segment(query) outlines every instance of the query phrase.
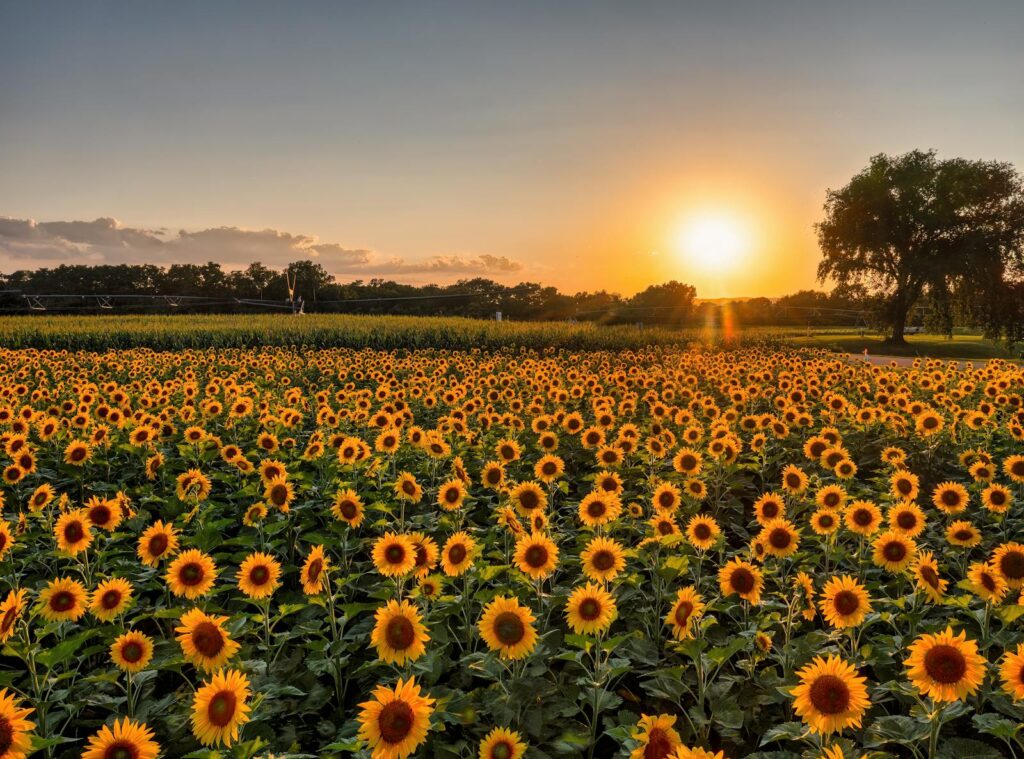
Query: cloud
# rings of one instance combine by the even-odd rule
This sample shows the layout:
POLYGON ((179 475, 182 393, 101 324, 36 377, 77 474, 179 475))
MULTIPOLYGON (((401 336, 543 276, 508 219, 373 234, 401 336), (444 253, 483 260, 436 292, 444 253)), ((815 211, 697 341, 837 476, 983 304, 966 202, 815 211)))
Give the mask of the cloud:
POLYGON ((522 264, 505 256, 446 254, 413 261, 396 257, 384 258, 369 249, 347 247, 337 243, 323 241, 314 235, 294 234, 274 229, 250 230, 227 226, 171 233, 164 229, 153 230, 123 226, 116 219, 107 217, 89 221, 42 221, 0 217, 0 270, 31 269, 79 263, 96 264, 145 263, 166 266, 177 263, 204 263, 215 260, 228 270, 241 268, 254 261, 279 268, 299 259, 313 260, 341 279, 401 276, 416 281, 428 276, 440 280, 460 275, 499 276, 522 271, 522 264))

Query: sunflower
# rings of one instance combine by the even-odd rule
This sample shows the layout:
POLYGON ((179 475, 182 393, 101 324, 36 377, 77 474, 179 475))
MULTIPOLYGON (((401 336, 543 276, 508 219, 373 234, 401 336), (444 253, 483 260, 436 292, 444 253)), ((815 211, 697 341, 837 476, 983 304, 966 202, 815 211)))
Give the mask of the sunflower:
POLYGON ((94 616, 102 621, 111 621, 126 610, 131 602, 133 591, 131 583, 124 579, 118 578, 112 578, 100 583, 92 594, 90 610, 94 616))
POLYGON ((735 594, 754 605, 759 605, 764 581, 760 570, 748 562, 738 559, 733 559, 719 570, 719 583, 723 597, 735 594))
POLYGON ((894 499, 898 500, 911 501, 916 499, 919 493, 920 480, 918 476, 906 470, 896 470, 890 476, 890 493, 894 499))
POLYGON ((678 641, 684 641, 692 636, 694 623, 702 617, 705 609, 702 597, 691 585, 679 590, 671 609, 665 618, 665 623, 670 626, 672 634, 678 641))
POLYGON ((481 742, 478 755, 479 759, 521 759, 528 748, 528 744, 522 740, 522 736, 518 732, 505 728, 496 727, 491 730, 481 742))
POLYGON ((261 521, 267 517, 268 513, 268 507, 262 502, 258 502, 249 506, 246 510, 242 520, 243 525, 250 527, 257 526, 261 521))
POLYGON ((966 488, 961 484, 948 481, 935 486, 932 496, 932 503, 939 509, 949 514, 954 514, 962 512, 967 508, 969 497, 966 488))
POLYGON ((412 503, 419 503, 423 495, 423 490, 412 473, 408 472, 401 472, 398 478, 394 484, 394 491, 397 498, 412 503))
POLYGON ((1013 481, 1019 483, 1024 483, 1024 455, 1013 455, 1006 458, 1003 463, 1003 472, 1013 481))
POLYGON ((260 599, 269 597, 279 585, 279 579, 281 572, 281 564, 269 554, 259 552, 255 552, 246 557, 241 564, 238 574, 238 587, 248 598, 260 599))
POLYGON ((923 695, 931 697, 934 701, 945 702, 962 700, 977 691, 985 675, 985 659, 978 654, 976 642, 968 639, 963 631, 956 636, 948 625, 943 633, 920 635, 909 648, 909 656, 904 662, 912 685, 923 695))
POLYGON ((566 606, 566 614, 568 625, 576 634, 585 635, 603 633, 609 628, 617 615, 617 607, 613 596, 600 585, 593 583, 589 583, 575 589, 569 596, 566 606))
POLYGON ((1005 513, 1013 502, 1013 496, 1009 488, 997 483, 993 483, 984 489, 981 495, 983 505, 990 511, 994 513, 1005 513))
POLYGON ((16 696, 10 693, 6 687, 0 690, 0 758, 5 759, 25 759, 32 750, 32 738, 31 734, 36 724, 26 719, 34 710, 29 707, 20 707, 16 696))
POLYGON ((990 603, 997 604, 1001 602, 1008 592, 1007 582, 998 570, 996 570, 989 562, 978 562, 972 564, 967 573, 967 579, 972 591, 980 598, 990 603))
POLYGON ((483 487, 496 490, 503 486, 505 479, 505 470, 502 463, 495 461, 489 461, 482 468, 480 477, 483 487))
POLYGON ((670 483, 661 483, 655 490, 652 496, 652 503, 655 509, 672 512, 679 508, 681 501, 681 495, 678 487, 670 483))
POLYGON ((535 533, 528 536, 521 537, 516 543, 513 560, 521 571, 525 573, 535 580, 541 580, 553 573, 558 564, 559 550, 555 543, 542 533, 535 533))
POLYGON ((303 590, 306 595, 317 595, 322 591, 330 564, 330 559, 326 556, 323 545, 317 545, 312 548, 305 561, 300 573, 300 580, 303 586, 303 590))
POLYGON ((88 594, 84 586, 78 581, 66 577, 52 580, 40 594, 41 614, 48 621, 78 621, 86 612, 86 606, 88 594))
POLYGON ((947 542, 952 545, 966 548, 970 548, 978 545, 981 541, 981 534, 971 522, 964 520, 958 520, 953 522, 947 527, 945 535, 947 542))
POLYGON ((406 575, 416 568, 416 547, 412 540, 406 535, 388 532, 375 541, 372 554, 373 560, 378 572, 387 577, 396 577, 406 575))
POLYGON ((54 529, 54 534, 58 549, 74 556, 84 550, 91 544, 93 537, 87 513, 83 508, 64 513, 60 516, 54 529))
POLYGON ((991 563, 993 567, 1003 577, 1009 589, 1018 589, 1024 586, 1024 545, 1014 542, 1001 544, 993 553, 991 563))
POLYGON ((844 520, 847 527, 854 533, 864 536, 870 536, 878 530, 882 521, 882 515, 879 507, 870 501, 860 500, 850 504, 845 513, 844 520))
POLYGON ((935 412, 930 410, 925 410, 916 416, 915 421, 915 429, 920 436, 925 437, 929 437, 941 432, 945 425, 943 418, 935 412))
POLYGON ((112 726, 104 726, 89 739, 89 744, 82 755, 82 759, 119 759, 123 757, 131 759, 156 759, 161 747, 154 739, 154 733, 143 723, 123 718, 119 721, 115 720, 112 726))
POLYGON ((817 534, 823 536, 831 535, 838 530, 840 523, 840 516, 838 512, 832 509, 826 508, 820 508, 811 515, 810 520, 811 528, 817 534))
POLYGON ((0 514, 0 560, 9 551, 10 551, 14 544, 14 540, 7 522, 0 514))
POLYGON ((116 638, 110 648, 111 659, 116 666, 125 671, 135 673, 144 669, 152 659, 153 653, 153 641, 145 634, 135 631, 129 631, 116 638))
POLYGON ((948 582, 940 577, 938 564, 931 551, 921 551, 917 556, 913 565, 913 572, 917 588, 923 591, 933 602, 940 603, 948 586, 948 582))
POLYGON ((689 476, 695 476, 701 471, 703 464, 702 455, 697 451, 690 448, 680 448, 673 457, 673 468, 681 474, 689 476))
POLYGON ((181 625, 175 631, 185 659, 196 666, 209 672, 219 669, 239 650, 240 645, 232 639, 223 626, 229 617, 208 615, 199 608, 194 608, 181 617, 181 625))
POLYGON ((764 526, 761 532, 763 538, 766 554, 781 558, 790 556, 797 551, 800 541, 800 534, 788 520, 779 518, 769 521, 764 526))
POLYGON ((207 594, 213 587, 217 572, 214 560, 208 555, 197 549, 190 549, 181 553, 171 562, 166 573, 165 578, 172 593, 177 596, 193 600, 207 594))
POLYGON ((790 691, 795 698, 793 706, 795 712, 808 726, 812 732, 824 735, 842 731, 847 727, 859 727, 865 712, 870 705, 865 684, 866 678, 858 675, 856 670, 852 665, 838 657, 830 655, 826 658, 816 657, 809 664, 796 672, 800 682, 790 691))
POLYGON ((907 501, 891 506, 887 513, 887 520, 891 528, 909 538, 914 538, 924 530, 926 519, 921 509, 913 502, 907 501))
POLYGON ((73 466, 82 466, 89 461, 92 455, 92 449, 88 444, 80 440, 74 440, 65 447, 64 454, 64 462, 73 466))
POLYGON ((18 621, 26 605, 27 590, 23 589, 10 590, 6 598, 0 605, 0 644, 7 642, 14 632, 18 621))
POLYGON ((250 693, 248 677, 238 670, 226 669, 216 673, 196 691, 193 703, 191 719, 193 735, 205 746, 222 745, 229 747, 238 740, 240 729, 250 719, 249 714, 250 708, 246 701, 250 693))
POLYGON ((703 501, 707 495, 707 486, 702 480, 695 478, 689 478, 684 484, 685 491, 688 497, 697 501, 703 501))
POLYGON ((405 536, 412 542, 415 553, 415 565, 413 571, 417 577, 422 577, 426 575, 438 565, 439 550, 436 541, 421 532, 413 532, 405 536))
POLYGON ((534 467, 534 476, 540 481, 546 484, 552 483, 564 474, 565 468, 564 460, 560 457, 552 454, 547 454, 537 461, 534 467))
POLYGON ((425 653, 425 643, 429 641, 429 634, 416 607, 404 599, 400 603, 390 599, 386 605, 378 608, 375 615, 376 623, 371 635, 371 643, 377 650, 379 658, 386 663, 394 663, 400 666, 418 659, 425 653))
POLYGON ((781 476, 782 487, 788 492, 795 495, 801 494, 806 490, 808 483, 808 477, 800 468, 793 464, 789 464, 784 469, 781 476))
POLYGON ((615 520, 621 512, 622 507, 621 501, 617 495, 611 493, 593 491, 586 495, 581 501, 578 507, 578 515, 581 522, 588 527, 595 527, 603 525, 615 520))
POLYGON ((688 540, 693 547, 701 551, 707 550, 713 546, 722 532, 715 518, 708 515, 698 514, 691 518, 687 525, 686 534, 688 540))
POLYGON ((728 759, 723 751, 714 752, 698 747, 688 747, 682 744, 671 757, 671 759, 728 759))
POLYGON ((601 536, 594 536, 580 555, 583 573, 589 580, 607 582, 614 580, 625 567, 625 556, 623 547, 613 539, 601 536))
POLYGON ((499 653, 501 658, 515 660, 527 656, 535 647, 537 636, 533 624, 535 618, 528 608, 520 605, 518 599, 498 596, 485 607, 478 625, 482 637, 490 649, 499 653))
POLYGON ((358 733, 359 738, 367 743, 371 750, 371 759, 404 759, 414 753, 423 742, 429 729, 434 699, 421 694, 413 676, 406 680, 399 679, 394 689, 379 684, 373 691, 373 699, 359 704, 360 712, 358 719, 360 725, 358 733))
POLYGON ((840 486, 836 485, 828 485, 819 489, 815 496, 815 502, 820 507, 835 510, 842 508, 846 503, 848 496, 846 490, 840 486))
POLYGON ((647 715, 642 715, 636 728, 631 735, 632 740, 638 741, 640 745, 631 752, 629 759, 669 759, 675 751, 682 746, 680 737, 673 727, 677 719, 676 715, 660 714, 655 716, 647 715))
POLYGON ((174 555, 178 549, 178 540, 176 531, 172 524, 158 520, 143 532, 139 540, 137 552, 140 559, 144 564, 153 567, 158 566, 160 560, 174 555))
POLYGON ((437 499, 437 503, 443 510, 451 512, 456 511, 462 506, 467 494, 465 485, 461 479, 454 478, 442 484, 439 489, 437 499))
POLYGON ((36 488, 36 489, 30 496, 28 502, 30 511, 37 513, 50 504, 55 496, 55 491, 52 485, 45 483, 36 488))
POLYGON ((883 568, 891 572, 901 572, 909 566, 913 560, 917 549, 915 542, 901 532, 892 530, 882 534, 874 540, 872 559, 875 565, 883 568))
POLYGON ((1015 652, 1006 651, 1000 666, 1000 674, 1003 689, 1013 700, 1018 701, 1024 700, 1024 643, 1018 645, 1015 652))
POLYGON ((780 495, 775 493, 766 493, 759 497, 753 504, 755 518, 759 524, 763 525, 775 519, 781 518, 785 516, 786 510, 784 498, 780 495))
POLYGON ((871 610, 871 601, 866 589, 850 576, 844 575, 829 579, 822 590, 819 607, 826 620, 835 628, 844 628, 853 627, 860 624, 871 610))
POLYGON ((447 576, 452 577, 460 576, 473 566, 476 549, 476 541, 464 531, 455 533, 447 539, 441 553, 441 561, 442 569, 447 576))
POLYGON ((545 510, 548 503, 547 495, 537 482, 525 481, 512 488, 509 492, 509 498, 519 514, 526 517, 535 510, 545 510))
POLYGON ((123 513, 118 499, 105 499, 93 496, 87 503, 85 511, 90 525, 111 532, 120 524, 123 518, 123 513))

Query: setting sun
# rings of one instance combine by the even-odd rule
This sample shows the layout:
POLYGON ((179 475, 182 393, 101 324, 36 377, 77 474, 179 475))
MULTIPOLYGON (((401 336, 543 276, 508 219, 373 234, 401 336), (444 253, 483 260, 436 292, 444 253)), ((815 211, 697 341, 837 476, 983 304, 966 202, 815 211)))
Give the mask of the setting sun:
POLYGON ((725 212, 708 212, 695 215, 682 222, 675 233, 674 246, 688 266, 707 272, 725 273, 742 263, 750 248, 750 233, 747 225, 742 219, 725 212))

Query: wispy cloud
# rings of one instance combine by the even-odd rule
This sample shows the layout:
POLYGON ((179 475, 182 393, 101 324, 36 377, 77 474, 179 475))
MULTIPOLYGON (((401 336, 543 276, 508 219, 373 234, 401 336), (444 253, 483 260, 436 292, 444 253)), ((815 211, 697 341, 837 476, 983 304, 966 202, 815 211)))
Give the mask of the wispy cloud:
POLYGON ((398 257, 384 257, 369 249, 347 247, 335 242, 324 241, 314 235, 295 234, 273 229, 249 230, 228 226, 203 229, 198 231, 135 228, 122 225, 116 219, 107 217, 89 221, 39 221, 0 216, 0 270, 31 269, 77 263, 103 264, 140 263, 163 265, 216 261, 228 269, 240 268, 255 260, 276 268, 301 259, 311 259, 342 279, 387 276, 442 280, 464 275, 499 276, 520 272, 523 264, 505 256, 448 254, 409 260, 398 257))

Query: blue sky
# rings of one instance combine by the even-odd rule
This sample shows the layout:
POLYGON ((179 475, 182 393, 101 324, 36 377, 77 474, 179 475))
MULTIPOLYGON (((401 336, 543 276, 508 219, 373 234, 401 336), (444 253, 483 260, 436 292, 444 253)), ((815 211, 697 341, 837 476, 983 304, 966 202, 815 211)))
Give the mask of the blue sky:
POLYGON ((431 3, 0 2, 0 217, 8 217, 9 240, 0 225, 0 271, 77 260, 175 260, 223 255, 226 265, 241 264, 251 249, 271 265, 311 254, 344 279, 380 275, 439 282, 480 274, 508 281, 538 280, 571 290, 605 288, 628 292, 669 277, 696 282, 700 296, 776 294, 814 284, 814 230, 827 187, 841 185, 875 153, 932 147, 947 155, 1010 161, 1024 169, 1024 3, 998 2, 431 3), (714 211, 730 214, 750 232, 746 266, 731 272, 694 271, 673 247, 674 231, 688 216, 714 211), (71 240, 30 222, 89 221, 71 240), (134 245, 143 230, 174 246, 134 245))

